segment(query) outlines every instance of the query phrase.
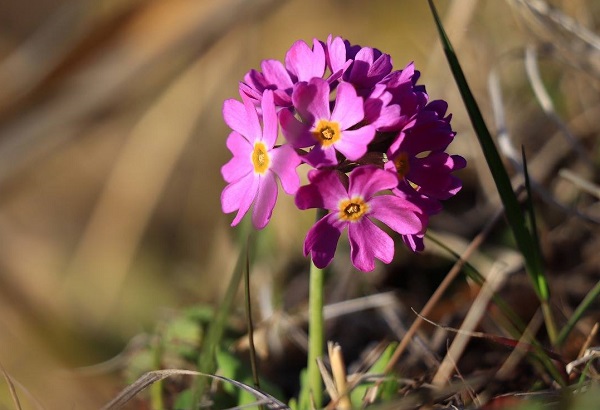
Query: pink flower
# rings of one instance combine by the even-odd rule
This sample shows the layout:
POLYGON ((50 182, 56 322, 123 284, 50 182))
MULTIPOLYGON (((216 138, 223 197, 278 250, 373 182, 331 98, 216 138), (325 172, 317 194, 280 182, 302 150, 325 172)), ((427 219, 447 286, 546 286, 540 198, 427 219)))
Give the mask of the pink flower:
POLYGON ((297 40, 287 52, 284 61, 263 60, 260 71, 249 70, 239 88, 243 102, 227 100, 223 109, 224 119, 233 130, 226 143, 234 157, 222 168, 222 175, 228 184, 221 196, 223 212, 238 212, 231 224, 236 226, 254 203, 252 221, 257 228, 263 228, 270 220, 277 197, 277 178, 287 194, 296 194, 296 203, 300 209, 325 208, 331 212, 314 226, 307 235, 304 248, 305 254, 311 253, 318 267, 330 264, 342 231, 347 225, 354 264, 360 270, 373 270, 375 258, 389 263, 393 255, 393 244, 391 238, 373 224, 372 219, 378 219, 400 234, 405 244, 414 251, 424 250, 423 239, 430 217, 442 211, 442 201, 454 196, 463 185, 453 173, 467 166, 464 157, 445 153, 455 134, 450 124, 451 116, 446 114, 447 102, 430 101, 424 86, 417 84, 420 74, 411 62, 401 70, 393 70, 391 56, 375 48, 353 45, 346 40, 330 35, 324 43, 314 38, 311 45, 297 40), (310 184, 300 188, 296 168, 302 161, 317 169, 309 173, 310 184), (283 145, 275 147, 279 125, 286 141, 283 145), (388 189, 388 195, 374 195, 388 189))
POLYGON ((289 107, 292 102, 291 96, 294 84, 303 81, 307 81, 314 77, 323 77, 326 64, 324 47, 320 41, 314 38, 312 50, 304 41, 296 41, 285 55, 285 66, 279 60, 264 60, 261 64, 262 72, 251 70, 245 75, 244 80, 240 85, 240 93, 245 94, 258 105, 266 88, 274 91, 275 95, 274 100, 277 107, 289 107))
POLYGON ((254 226, 258 229, 264 228, 270 220, 277 198, 277 187, 276 176, 280 180, 284 191, 289 194, 294 194, 301 183, 295 169, 301 162, 300 157, 290 145, 286 144, 276 148, 274 147, 278 134, 278 125, 272 91, 266 90, 261 100, 261 110, 263 114, 263 127, 261 127, 258 111, 248 97, 242 95, 243 103, 232 99, 224 101, 223 115, 226 122, 233 130, 227 140, 227 146, 233 155, 232 159, 222 167, 221 172, 225 181, 229 183, 222 192, 221 197, 222 209, 224 213, 238 212, 231 225, 236 226, 254 203, 252 218, 254 226))
POLYGON ((347 83, 342 83, 338 86, 335 103, 332 112, 329 99, 330 87, 327 81, 319 78, 314 78, 308 82, 298 83, 294 88, 292 99, 294 107, 303 121, 299 121, 290 110, 280 110, 279 117, 283 133, 289 142, 296 148, 314 147, 303 159, 314 167, 324 167, 338 165, 337 151, 348 159, 353 161, 357 160, 367 152, 367 146, 375 136, 375 128, 370 125, 359 126, 364 117, 363 99, 357 95, 353 86, 347 83))
POLYGON ((331 211, 309 230, 304 243, 304 255, 310 254, 316 266, 323 269, 333 259, 339 238, 343 230, 347 227, 351 250, 351 260, 355 267, 362 271, 373 271, 376 257, 385 263, 390 263, 394 255, 394 243, 390 236, 375 224, 372 219, 379 220, 400 234, 421 234, 424 229, 422 212, 417 206, 403 198, 393 195, 374 195, 381 191, 393 188, 397 185, 397 178, 394 174, 371 165, 356 167, 348 176, 337 171, 329 170, 314 170, 309 173, 310 184, 299 188, 296 194, 296 204, 299 209, 322 208, 331 211))

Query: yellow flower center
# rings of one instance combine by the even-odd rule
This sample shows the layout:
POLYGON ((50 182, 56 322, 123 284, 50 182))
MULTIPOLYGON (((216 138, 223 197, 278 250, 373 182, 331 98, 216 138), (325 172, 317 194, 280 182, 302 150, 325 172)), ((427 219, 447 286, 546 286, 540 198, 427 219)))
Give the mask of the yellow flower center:
POLYGON ((315 128, 312 132, 316 140, 325 148, 329 147, 336 142, 341 138, 341 134, 338 122, 332 122, 325 120, 319 120, 315 128))
POLYGON ((267 149, 264 143, 260 142, 255 142, 254 147, 252 154, 252 161, 254 168, 255 173, 263 174, 268 170, 270 163, 270 158, 268 154, 267 149))
POLYGON ((408 156, 409 155, 405 152, 401 152, 393 161, 394 164, 396 168, 398 175, 401 180, 407 175, 410 170, 410 166, 408 156))
POLYGON ((351 199, 347 199, 340 201, 339 206, 339 218, 345 221, 354 222, 360 220, 364 214, 368 212, 369 208, 368 204, 360 197, 355 197, 351 199))

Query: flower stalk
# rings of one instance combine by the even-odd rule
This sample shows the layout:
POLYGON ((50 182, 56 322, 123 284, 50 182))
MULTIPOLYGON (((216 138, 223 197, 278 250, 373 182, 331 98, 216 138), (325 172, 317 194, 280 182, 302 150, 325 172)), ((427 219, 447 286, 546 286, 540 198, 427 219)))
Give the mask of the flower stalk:
POLYGON ((323 314, 324 298, 324 270, 317 267, 311 259, 310 269, 309 286, 309 319, 308 328, 309 334, 308 357, 307 368, 309 392, 312 401, 317 409, 322 407, 323 395, 323 383, 317 361, 319 357, 323 356, 325 336, 324 335, 324 318, 323 314))

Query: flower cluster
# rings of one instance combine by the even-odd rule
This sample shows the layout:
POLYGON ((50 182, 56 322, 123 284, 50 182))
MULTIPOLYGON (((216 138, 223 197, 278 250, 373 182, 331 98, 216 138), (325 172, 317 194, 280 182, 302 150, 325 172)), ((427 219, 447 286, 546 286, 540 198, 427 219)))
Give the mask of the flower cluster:
POLYGON ((238 212, 231 225, 237 225, 253 204, 252 222, 259 230, 269 223, 277 198, 277 178, 286 193, 294 196, 298 209, 316 208, 330 211, 309 230, 304 245, 304 253, 311 256, 317 267, 326 267, 333 258, 341 232, 347 227, 353 265, 364 272, 374 270, 375 258, 390 264, 394 254, 393 239, 372 221, 380 221, 399 234, 407 246, 414 251, 423 250, 423 238, 430 216, 442 210, 441 201, 454 195, 461 189, 461 181, 451 174, 467 165, 462 157, 445 153, 455 134, 451 127, 446 103, 442 100, 430 101, 424 87, 416 84, 419 76, 412 63, 401 70, 393 70, 391 57, 377 49, 353 45, 339 37, 328 36, 327 42, 313 41, 312 47, 302 41, 294 42, 283 61, 264 60, 260 71, 250 70, 238 87, 242 101, 226 100, 223 107, 224 120, 232 130, 226 144, 234 156, 222 169, 222 175, 228 184, 220 196, 224 213, 238 212), (313 168, 308 174, 309 184, 301 187, 297 168, 302 162, 313 168), (276 145, 280 129, 285 142, 276 145))

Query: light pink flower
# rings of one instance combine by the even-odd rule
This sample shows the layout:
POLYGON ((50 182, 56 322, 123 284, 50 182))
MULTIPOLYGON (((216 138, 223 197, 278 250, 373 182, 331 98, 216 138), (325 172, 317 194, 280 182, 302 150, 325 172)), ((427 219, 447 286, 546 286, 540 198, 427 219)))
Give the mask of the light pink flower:
POLYGON ((233 130, 227 140, 227 146, 233 155, 232 159, 222 167, 221 172, 223 177, 228 184, 221 193, 222 210, 226 213, 238 211, 231 225, 236 226, 254 203, 252 218, 254 226, 258 229, 264 228, 270 220, 277 198, 278 189, 276 180, 279 179, 285 192, 293 195, 301 184, 295 168, 301 163, 300 157, 288 143, 275 148, 278 131, 278 125, 272 91, 266 90, 261 100, 262 125, 256 108, 247 96, 242 95, 243 103, 232 99, 224 101, 223 115, 226 122, 233 130))

